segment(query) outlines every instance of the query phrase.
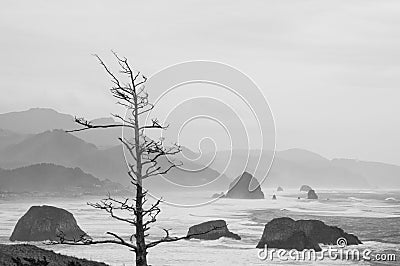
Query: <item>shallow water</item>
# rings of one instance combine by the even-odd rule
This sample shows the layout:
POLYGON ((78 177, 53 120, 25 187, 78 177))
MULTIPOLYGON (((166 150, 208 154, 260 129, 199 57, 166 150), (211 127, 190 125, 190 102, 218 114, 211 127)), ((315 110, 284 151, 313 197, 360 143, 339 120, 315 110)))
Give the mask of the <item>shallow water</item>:
MULTIPOLYGON (((221 199, 211 204, 192 208, 183 208, 164 204, 157 223, 149 234, 154 241, 163 235, 162 228, 172 229, 171 235, 181 236, 186 234, 188 229, 191 225, 212 219, 222 219, 226 220, 231 231, 240 235, 243 239, 239 241, 224 238, 214 241, 186 240, 177 242, 160 244, 149 251, 149 263, 155 265, 268 265, 272 264, 283 265, 322 265, 369 265, 369 262, 357 261, 330 260, 327 258, 322 261, 306 261, 300 262, 275 260, 271 261, 263 261, 258 258, 258 251, 255 247, 261 236, 265 223, 276 217, 288 216, 297 219, 319 219, 331 225, 336 225, 348 232, 358 235, 363 244, 356 248, 362 249, 369 248, 377 252, 388 252, 397 254, 397 259, 400 260, 400 201, 400 191, 319 191, 319 201, 298 200, 297 196, 305 196, 295 191, 277 193, 278 199, 275 201, 271 200, 272 195, 267 195, 265 200, 249 200, 221 199)), ((17 221, 27 210, 32 205, 39 205, 46 204, 64 208, 73 213, 81 228, 91 236, 96 239, 106 238, 105 231, 111 231, 127 237, 132 234, 131 227, 112 219, 105 213, 87 206, 86 202, 96 202, 99 198, 62 199, 48 198, 22 199, 15 201, 0 201, 0 243, 10 243, 8 239, 17 221)), ((34 243, 39 246, 57 251, 61 253, 105 262, 111 265, 134 265, 134 254, 124 247, 114 245, 78 246, 68 246, 64 245, 48 246, 38 243, 34 243)), ((169 197, 184 198, 184 202, 197 201, 205 195, 181 194, 170 194, 169 197)))

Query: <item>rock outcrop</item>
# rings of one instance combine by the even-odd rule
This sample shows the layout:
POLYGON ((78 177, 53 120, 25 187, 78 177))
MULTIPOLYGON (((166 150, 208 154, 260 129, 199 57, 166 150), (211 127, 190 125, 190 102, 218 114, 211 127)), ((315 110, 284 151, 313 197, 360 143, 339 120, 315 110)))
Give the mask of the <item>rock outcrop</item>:
POLYGON ((192 238, 206 240, 214 240, 218 239, 222 237, 232 238, 236 240, 240 240, 241 238, 240 236, 236 234, 231 232, 228 230, 226 222, 223 220, 214 220, 210 221, 204 222, 203 223, 192 226, 189 229, 187 235, 190 239, 192 238))
POLYGON ((361 241, 354 235, 346 233, 340 228, 333 226, 329 226, 318 220, 300 220, 296 221, 287 217, 272 219, 267 225, 266 223, 263 234, 256 248, 262 248, 266 245, 271 248, 290 249, 295 249, 300 251, 306 249, 313 249, 316 251, 321 251, 319 244, 336 245, 339 238, 345 238, 347 241, 347 245, 356 245, 361 244, 361 241))
POLYGON ((44 206, 32 206, 18 221, 10 238, 11 241, 46 241, 44 240, 56 241, 60 241, 60 235, 63 235, 65 239, 69 240, 78 239, 83 236, 90 237, 82 230, 81 230, 72 214, 66 210, 52 206, 42 205, 44 206))
POLYGON ((312 188, 310 186, 306 185, 302 185, 300 189, 300 191, 307 192, 310 190, 312 190, 312 188))
POLYGON ((215 193, 210 197, 213 198, 221 198, 225 196, 225 193, 223 192, 219 192, 221 193, 215 193))
POLYGON ((277 189, 278 192, 280 192, 284 191, 283 188, 279 186, 277 189))
POLYGON ((315 191, 311 189, 311 190, 308 191, 307 199, 308 198, 309 199, 318 199, 318 196, 315 191))
POLYGON ((248 199, 264 199, 264 194, 261 189, 260 185, 256 178, 254 178, 250 173, 246 172, 245 172, 240 176, 238 177, 230 184, 229 189, 225 197, 227 198, 248 199))

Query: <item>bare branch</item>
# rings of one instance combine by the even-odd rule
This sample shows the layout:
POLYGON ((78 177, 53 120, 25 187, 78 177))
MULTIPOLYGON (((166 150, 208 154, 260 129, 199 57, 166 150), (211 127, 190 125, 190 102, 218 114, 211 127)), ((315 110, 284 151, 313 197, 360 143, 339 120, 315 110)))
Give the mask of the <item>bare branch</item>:
POLYGON ((115 214, 115 210, 127 210, 132 212, 136 215, 136 210, 134 206, 133 205, 131 206, 127 204, 128 200, 127 198, 125 202, 123 202, 119 201, 110 197, 108 198, 103 200, 98 203, 88 203, 88 205, 94 208, 99 209, 105 210, 106 212, 110 214, 111 217, 117 220, 129 223, 129 224, 136 225, 136 219, 134 218, 126 218, 115 214), (116 206, 112 203, 116 203, 120 205, 121 206, 116 206))
POLYGON ((136 245, 133 244, 125 241, 124 239, 116 234, 111 232, 107 232, 106 234, 113 236, 118 240, 106 239, 108 240, 93 240, 89 238, 88 239, 86 235, 81 236, 79 239, 66 239, 64 234, 65 233, 61 232, 58 236, 60 240, 61 241, 55 242, 51 242, 50 245, 64 244, 69 245, 86 245, 107 244, 116 244, 126 246, 136 251, 137 249, 136 245))
POLYGON ((209 230, 205 231, 205 232, 189 234, 185 236, 179 237, 170 237, 168 229, 162 229, 166 232, 166 236, 157 241, 149 242, 151 243, 146 244, 146 248, 150 248, 155 246, 161 243, 169 242, 173 242, 181 240, 189 239, 195 236, 203 235, 219 229, 224 228, 226 227, 224 226, 222 227, 214 227, 209 230))
POLYGON ((72 130, 66 130, 67 133, 82 131, 90 129, 102 129, 120 127, 124 127, 133 128, 133 126, 125 124, 116 124, 98 125, 94 125, 89 121, 88 121, 83 118, 75 118, 75 122, 85 127, 83 128, 72 130))
POLYGON ((106 71, 112 78, 113 83, 117 84, 116 85, 120 87, 120 83, 119 81, 116 77, 108 68, 101 58, 96 54, 94 54, 94 55, 106 71))

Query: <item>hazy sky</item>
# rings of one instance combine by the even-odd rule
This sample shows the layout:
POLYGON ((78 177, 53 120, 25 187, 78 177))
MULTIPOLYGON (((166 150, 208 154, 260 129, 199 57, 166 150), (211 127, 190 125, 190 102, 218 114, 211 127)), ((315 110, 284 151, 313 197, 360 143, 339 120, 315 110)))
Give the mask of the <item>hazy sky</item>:
POLYGON ((236 67, 254 79, 268 99, 276 121, 278 149, 300 147, 317 152, 329 158, 338 157, 356 158, 400 164, 400 126, 398 117, 400 113, 400 1, 363 0, 329 1, 156 1, 8 1, 0 0, 0 76, 1 82, 0 113, 38 107, 50 107, 66 113, 95 117, 106 116, 115 109, 107 90, 108 80, 90 53, 98 53, 111 62, 109 50, 113 49, 128 57, 135 66, 149 75, 171 64, 194 59, 207 59, 224 62, 236 67))

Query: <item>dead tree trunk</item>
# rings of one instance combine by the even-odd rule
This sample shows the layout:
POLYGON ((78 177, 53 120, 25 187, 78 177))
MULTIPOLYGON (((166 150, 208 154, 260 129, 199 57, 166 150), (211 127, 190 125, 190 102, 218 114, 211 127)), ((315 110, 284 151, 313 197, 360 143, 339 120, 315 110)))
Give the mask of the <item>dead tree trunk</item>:
POLYGON ((136 176, 137 180, 136 189, 136 242, 137 249, 136 254, 136 266, 147 266, 147 250, 145 240, 145 235, 143 223, 143 196, 142 165, 142 157, 140 147, 139 120, 139 112, 138 101, 137 97, 134 97, 134 116, 135 126, 135 146, 137 166, 137 170, 136 176))

